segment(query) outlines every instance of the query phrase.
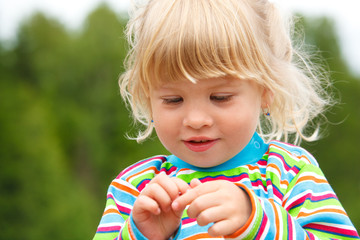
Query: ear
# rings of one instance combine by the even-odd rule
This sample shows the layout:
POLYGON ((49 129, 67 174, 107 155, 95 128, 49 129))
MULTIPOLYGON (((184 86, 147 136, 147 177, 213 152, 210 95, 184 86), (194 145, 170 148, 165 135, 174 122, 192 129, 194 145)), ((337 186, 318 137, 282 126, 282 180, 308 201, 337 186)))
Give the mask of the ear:
POLYGON ((268 108, 272 105, 274 98, 274 96, 273 92, 269 89, 268 88, 264 88, 262 94, 261 104, 261 108, 268 108))

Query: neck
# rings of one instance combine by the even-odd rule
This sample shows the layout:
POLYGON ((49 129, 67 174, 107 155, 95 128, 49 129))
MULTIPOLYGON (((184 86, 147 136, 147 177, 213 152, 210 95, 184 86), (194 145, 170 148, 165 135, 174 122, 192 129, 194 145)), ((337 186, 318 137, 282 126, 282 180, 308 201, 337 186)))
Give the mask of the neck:
POLYGON ((247 145, 237 154, 232 158, 225 162, 219 165, 207 168, 202 168, 194 166, 179 158, 174 155, 168 156, 168 161, 178 168, 186 168, 191 169, 197 171, 203 171, 201 172, 207 171, 211 172, 216 171, 223 171, 227 170, 244 165, 254 163, 261 159, 266 152, 268 148, 268 144, 266 144, 260 136, 255 132, 253 136, 247 145))

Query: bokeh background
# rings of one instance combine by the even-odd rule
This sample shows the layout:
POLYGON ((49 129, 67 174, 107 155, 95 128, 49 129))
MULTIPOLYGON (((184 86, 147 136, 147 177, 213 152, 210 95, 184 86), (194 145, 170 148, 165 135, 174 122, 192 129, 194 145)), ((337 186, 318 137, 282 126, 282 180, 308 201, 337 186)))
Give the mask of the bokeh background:
MULTIPOLYGON (((123 61, 127 51, 127 44, 123 34, 127 19, 125 8, 116 9, 108 4, 103 3, 92 8, 76 26, 70 26, 50 12, 42 11, 29 13, 24 16, 11 37, 0 39, 0 240, 17 239, 39 240, 92 239, 105 205, 107 187, 112 179, 124 168, 134 162, 149 156, 167 153, 155 137, 140 145, 127 139, 124 134, 134 132, 135 128, 119 94, 117 83, 117 78, 123 70, 123 61)), ((296 26, 305 32, 305 42, 314 46, 313 51, 318 51, 326 62, 334 86, 333 93, 339 103, 327 112, 329 122, 324 125, 324 136, 320 141, 303 144, 317 159, 321 167, 358 230, 360 226, 360 79, 359 67, 347 57, 337 23, 331 17, 301 12, 296 26)), ((359 28, 353 32, 360 34, 359 28)))

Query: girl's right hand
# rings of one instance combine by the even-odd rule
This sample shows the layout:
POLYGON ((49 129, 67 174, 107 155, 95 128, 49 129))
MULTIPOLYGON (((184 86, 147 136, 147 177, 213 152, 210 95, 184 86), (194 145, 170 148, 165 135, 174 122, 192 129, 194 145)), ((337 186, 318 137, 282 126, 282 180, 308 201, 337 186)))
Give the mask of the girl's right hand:
POLYGON ((141 192, 134 204, 132 214, 134 222, 141 233, 150 240, 155 239, 155 240, 168 239, 174 234, 179 227, 182 215, 184 209, 178 209, 174 211, 171 206, 172 202, 178 197, 186 192, 190 187, 187 183, 180 179, 174 177, 170 178, 165 173, 161 173, 154 178, 153 178, 141 192))

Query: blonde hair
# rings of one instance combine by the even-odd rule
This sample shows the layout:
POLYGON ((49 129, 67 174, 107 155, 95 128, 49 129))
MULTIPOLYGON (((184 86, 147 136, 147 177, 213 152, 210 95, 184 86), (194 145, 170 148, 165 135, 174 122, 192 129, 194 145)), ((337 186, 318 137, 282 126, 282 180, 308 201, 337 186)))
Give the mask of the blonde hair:
POLYGON ((126 62, 126 70, 119 80, 121 94, 130 106, 135 120, 147 127, 134 139, 141 141, 151 135, 153 128, 149 95, 149 88, 166 81, 188 80, 194 82, 198 79, 231 76, 241 79, 253 80, 271 92, 273 100, 270 106, 271 112, 271 118, 260 118, 258 131, 265 140, 274 139, 288 141, 291 135, 294 143, 299 143, 301 139, 315 140, 318 134, 317 126, 309 135, 305 127, 317 116, 323 112, 324 108, 330 101, 322 85, 324 78, 315 71, 305 58, 300 55, 295 51, 291 38, 291 20, 284 21, 282 15, 275 5, 267 0, 146 0, 133 6, 127 28, 127 36, 131 47, 126 62))

